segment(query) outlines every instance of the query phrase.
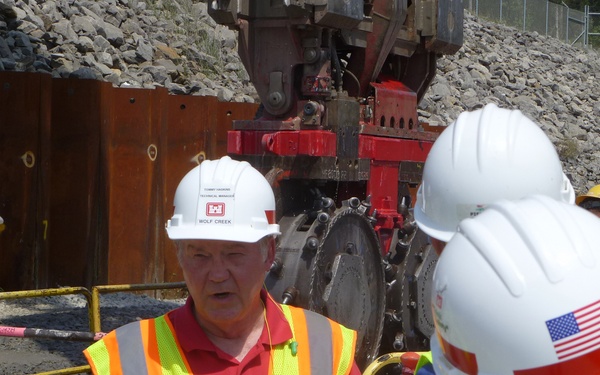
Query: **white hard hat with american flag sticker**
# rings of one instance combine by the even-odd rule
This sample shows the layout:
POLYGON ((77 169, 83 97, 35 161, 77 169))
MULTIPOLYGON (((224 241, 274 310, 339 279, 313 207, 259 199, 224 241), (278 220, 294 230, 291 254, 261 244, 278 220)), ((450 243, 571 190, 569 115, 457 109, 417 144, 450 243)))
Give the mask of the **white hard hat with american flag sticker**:
POLYGON ((437 374, 494 374, 537 375, 600 374, 600 219, 582 208, 544 196, 536 195, 512 202, 506 200, 494 203, 478 216, 461 221, 458 232, 447 244, 434 272, 431 303, 434 313, 436 332, 431 341, 432 352, 437 374))

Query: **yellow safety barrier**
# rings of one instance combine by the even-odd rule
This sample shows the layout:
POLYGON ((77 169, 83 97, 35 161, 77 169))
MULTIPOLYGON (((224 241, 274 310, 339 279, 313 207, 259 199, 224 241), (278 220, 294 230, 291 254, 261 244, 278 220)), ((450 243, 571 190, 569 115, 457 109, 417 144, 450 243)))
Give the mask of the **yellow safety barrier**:
POLYGON ((92 332, 101 332, 100 301, 99 303, 101 293, 106 293, 127 292, 149 290, 169 289, 186 288, 185 282, 175 282, 171 283, 140 284, 109 285, 97 286, 92 287, 91 309, 93 316, 91 320, 92 324, 92 332))
MULTIPOLYGON (((87 301, 90 332, 94 333, 101 332, 100 301, 100 294, 105 293, 127 292, 151 290, 172 289, 186 289, 186 282, 174 282, 172 283, 136 284, 112 285, 93 286, 91 292, 87 289, 83 287, 70 287, 20 291, 6 292, 0 292, 0 300, 7 299, 16 299, 42 297, 77 294, 83 295, 87 301)), ((72 374, 91 373, 90 366, 85 366, 71 367, 53 371, 40 373, 35 375, 65 375, 72 374)))
POLYGON ((92 322, 93 316, 91 308, 92 304, 92 295, 89 290, 83 287, 65 287, 61 288, 56 288, 33 290, 20 291, 4 292, 0 292, 0 300, 7 299, 17 299, 28 298, 43 297, 64 295, 79 294, 83 295, 87 299, 88 313, 90 332, 98 332, 93 330, 93 326, 92 322))
POLYGON ((84 366, 74 367, 52 371, 34 374, 37 375, 65 375, 74 374, 91 373, 91 369, 89 365, 84 366))

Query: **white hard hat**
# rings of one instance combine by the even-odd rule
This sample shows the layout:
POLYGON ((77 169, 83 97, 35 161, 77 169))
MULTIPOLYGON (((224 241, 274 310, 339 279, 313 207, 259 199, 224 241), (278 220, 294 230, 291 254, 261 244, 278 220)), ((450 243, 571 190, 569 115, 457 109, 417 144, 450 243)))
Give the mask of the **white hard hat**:
POLYGON ((218 160, 206 160, 186 174, 177 188, 174 200, 174 216, 167 222, 166 229, 170 239, 192 239, 225 240, 244 242, 256 242, 267 235, 279 235, 279 225, 275 224, 275 201, 272 189, 263 175, 248 163, 233 160, 226 156, 218 160))
POLYGON ((437 375, 487 374, 500 375, 508 374, 535 375, 600 374, 600 235, 600 219, 578 206, 558 201, 542 195, 535 195, 513 202, 504 200, 491 205, 476 218, 463 220, 459 225, 458 231, 447 244, 439 259, 433 276, 432 305, 436 332, 431 339, 433 361, 437 375))
POLYGON ((418 191, 414 214, 417 224, 428 235, 446 242, 452 237, 460 220, 477 215, 489 204, 500 199, 519 199, 528 194, 543 194, 562 201, 573 203, 575 199, 574 189, 563 171, 557 152, 549 139, 539 127, 518 110, 501 109, 492 103, 476 111, 462 113, 455 122, 442 132, 430 150, 424 167, 422 183, 418 191))

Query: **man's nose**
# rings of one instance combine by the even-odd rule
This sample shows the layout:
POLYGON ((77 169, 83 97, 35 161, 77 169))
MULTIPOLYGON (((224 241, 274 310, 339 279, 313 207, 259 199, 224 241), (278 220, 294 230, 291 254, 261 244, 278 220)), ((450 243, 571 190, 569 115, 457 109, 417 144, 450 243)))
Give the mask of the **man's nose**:
POLYGON ((222 257, 218 256, 213 258, 213 261, 210 266, 209 273, 209 277, 210 281, 216 282, 220 282, 224 281, 229 278, 229 269, 225 261, 222 257))

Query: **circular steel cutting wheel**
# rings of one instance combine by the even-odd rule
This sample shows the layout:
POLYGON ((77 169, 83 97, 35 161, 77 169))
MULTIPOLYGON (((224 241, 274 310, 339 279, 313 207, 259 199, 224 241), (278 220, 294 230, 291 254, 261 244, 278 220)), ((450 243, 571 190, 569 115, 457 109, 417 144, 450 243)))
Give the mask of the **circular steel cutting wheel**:
POLYGON ((318 249, 311 277, 310 294, 310 309, 320 313, 358 332, 356 356, 358 367, 363 368, 377 357, 382 333, 385 307, 385 284, 382 259, 379 242, 370 222, 366 217, 350 207, 343 207, 335 211, 328 222, 318 249))
POLYGON ((394 256, 388 261, 398 269, 388 289, 386 301, 387 318, 384 324, 384 333, 381 347, 382 353, 397 351, 424 351, 429 350, 429 339, 434 332, 433 314, 430 305, 433 274, 438 258, 425 233, 416 228, 406 246, 396 248, 394 256))

